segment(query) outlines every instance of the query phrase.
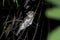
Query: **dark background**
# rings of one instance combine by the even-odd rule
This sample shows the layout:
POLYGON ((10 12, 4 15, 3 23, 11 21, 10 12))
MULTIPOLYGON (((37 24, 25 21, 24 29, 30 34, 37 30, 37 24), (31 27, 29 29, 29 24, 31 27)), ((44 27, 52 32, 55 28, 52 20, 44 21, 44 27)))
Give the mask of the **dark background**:
MULTIPOLYGON (((49 32, 50 32, 57 27, 60 23, 60 21, 55 20, 51 19, 48 18, 44 15, 46 10, 50 8, 56 7, 56 5, 50 3, 44 0, 41 0, 40 3, 40 4, 37 10, 37 14, 36 14, 33 22, 32 25, 29 26, 26 30, 22 36, 22 38, 23 40, 25 36, 27 31, 28 31, 28 39, 26 37, 26 40, 33 40, 32 39, 35 32, 36 26, 34 23, 38 24, 36 23, 39 22, 39 24, 36 35, 34 40, 47 40, 48 31, 49 32), (41 17, 40 18, 39 17, 40 15, 39 16, 40 13, 41 11, 41 17), (37 20, 38 18, 40 19, 39 20, 37 20)), ((10 15, 10 19, 9 20, 13 18, 14 15, 14 13, 17 19, 19 15, 22 10, 22 13, 23 19, 26 15, 26 12, 27 12, 31 10, 34 11, 35 11, 38 4, 39 0, 35 0, 35 1, 30 0, 28 4, 26 5, 30 5, 30 8, 26 9, 25 10, 24 6, 26 0, 18 0, 18 4, 20 5, 17 9, 17 6, 15 2, 14 4, 12 0, 5 0, 5 4, 3 8, 2 2, 3 4, 2 0, 0 0, 0 35, 1 35, 3 28, 3 24, 8 14, 10 15), (25 11, 26 11, 25 13, 24 11, 25 11), (33 8, 33 9, 32 10, 32 8, 33 8)), ((5 39, 5 35, 4 35, 1 40, 3 39, 6 40, 8 40, 9 37, 11 37, 10 39, 10 40, 14 40, 13 39, 11 36, 13 35, 13 33, 11 31, 9 35, 6 39, 5 39)), ((14 35, 14 39, 15 40, 20 36, 18 36, 14 35)), ((20 40, 21 40, 21 39, 20 38, 20 40)))

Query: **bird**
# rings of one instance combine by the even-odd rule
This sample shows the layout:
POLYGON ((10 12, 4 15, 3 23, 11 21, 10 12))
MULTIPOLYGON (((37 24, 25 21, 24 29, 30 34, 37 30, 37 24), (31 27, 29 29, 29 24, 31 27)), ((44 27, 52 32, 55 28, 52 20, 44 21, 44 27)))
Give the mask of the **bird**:
POLYGON ((18 37, 18 35, 21 31, 22 30, 23 30, 31 25, 33 21, 35 14, 35 12, 34 11, 30 11, 25 14, 28 16, 25 17, 18 30, 16 34, 18 37))

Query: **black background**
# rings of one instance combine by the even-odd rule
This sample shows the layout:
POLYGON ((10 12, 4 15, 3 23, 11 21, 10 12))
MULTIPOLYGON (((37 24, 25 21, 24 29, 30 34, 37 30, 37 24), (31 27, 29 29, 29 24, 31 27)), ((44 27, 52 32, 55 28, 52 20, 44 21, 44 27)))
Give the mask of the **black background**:
MULTIPOLYGON (((39 15, 41 11, 41 16, 40 19, 39 19, 40 21, 39 21, 39 26, 38 27, 37 33, 34 40, 47 40, 47 36, 49 31, 50 32, 54 29, 60 24, 60 21, 54 20, 53 19, 50 19, 45 16, 45 11, 50 8, 56 7, 56 5, 50 3, 44 0, 42 0, 40 1, 41 2, 37 10, 37 14, 35 15, 34 22, 37 24, 37 22, 38 20, 37 20, 40 15, 39 15)), ((13 3, 13 1, 12 0, 5 0, 5 5, 4 5, 4 8, 2 4, 2 0, 0 0, 0 35, 3 29, 3 26, 2 25, 4 22, 7 16, 9 14, 12 19, 15 13, 15 15, 18 18, 18 16, 21 11, 24 13, 22 15, 24 18, 26 15, 25 13, 29 11, 32 9, 32 11, 35 11, 36 8, 39 1, 39 0, 35 0, 35 1, 33 1, 31 0, 31 1, 29 1, 28 5, 32 6, 30 8, 26 9, 23 7, 24 6, 26 0, 18 0, 18 3, 19 5, 22 5, 17 8, 16 3, 13 3), (25 10, 26 12, 24 12, 25 10), (33 7, 33 9, 32 8, 33 7), (19 12, 17 13, 17 12, 19 12), (19 11, 18 10, 19 10, 19 11)), ((26 29, 25 33, 23 34, 22 39, 24 38, 24 35, 26 35, 26 32, 28 31, 28 40, 32 40, 35 31, 36 25, 34 25, 34 23, 26 29)), ((14 35, 15 39, 18 38, 18 37, 14 35)), ((10 32, 10 36, 12 36, 12 32, 10 32)), ((6 37, 4 35, 1 40, 6 37)), ((11 38, 10 40, 13 40, 12 37, 11 38)), ((6 40, 9 39, 7 38, 6 40)), ((5 39, 4 39, 5 40, 5 39)), ((20 39, 21 40, 21 39, 20 39)), ((27 40, 27 39, 26 39, 27 40)))

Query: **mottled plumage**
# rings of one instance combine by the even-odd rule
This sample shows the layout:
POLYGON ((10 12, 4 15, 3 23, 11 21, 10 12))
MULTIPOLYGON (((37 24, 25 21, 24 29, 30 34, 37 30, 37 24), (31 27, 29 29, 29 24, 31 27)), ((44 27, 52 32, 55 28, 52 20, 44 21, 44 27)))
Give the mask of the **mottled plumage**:
POLYGON ((28 11, 30 12, 26 13, 27 15, 24 19, 20 26, 20 27, 16 35, 17 35, 21 32, 20 31, 31 25, 33 21, 35 13, 32 11, 28 11))

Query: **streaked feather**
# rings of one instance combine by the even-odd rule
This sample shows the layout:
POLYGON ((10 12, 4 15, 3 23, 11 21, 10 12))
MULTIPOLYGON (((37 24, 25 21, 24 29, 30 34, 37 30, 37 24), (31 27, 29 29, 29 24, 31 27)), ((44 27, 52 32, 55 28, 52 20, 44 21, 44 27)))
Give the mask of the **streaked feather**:
POLYGON ((17 35, 21 32, 20 31, 24 29, 32 24, 34 18, 34 14, 36 14, 32 11, 30 11, 26 14, 28 15, 25 17, 23 22, 22 22, 20 27, 16 35, 17 35))

